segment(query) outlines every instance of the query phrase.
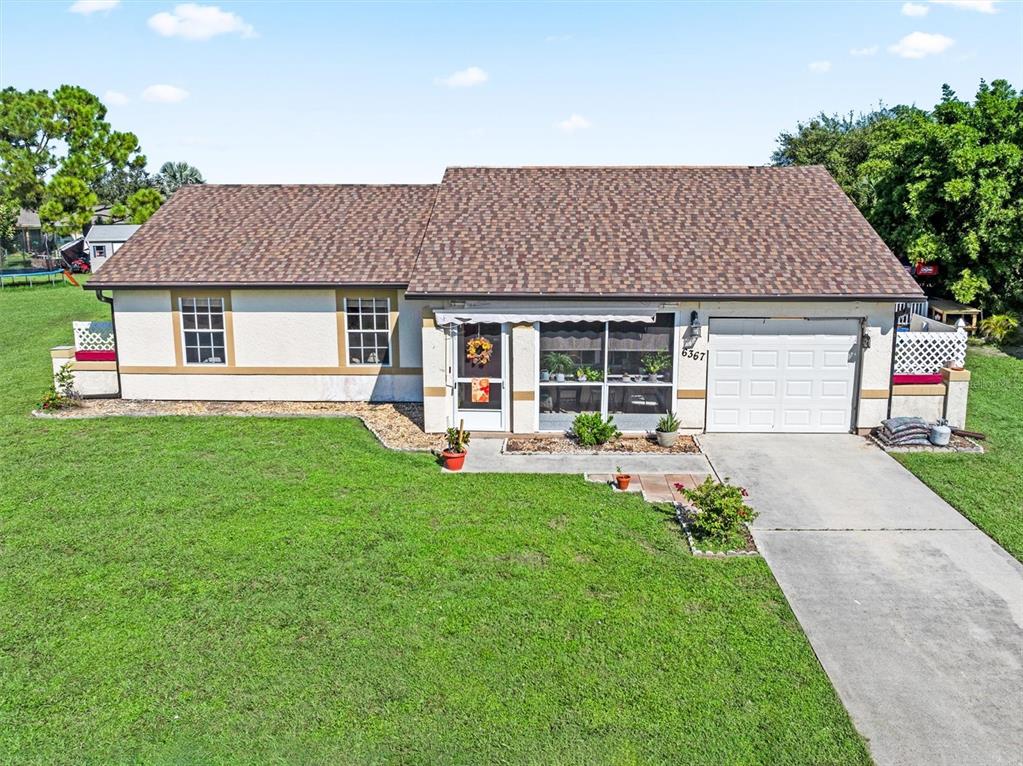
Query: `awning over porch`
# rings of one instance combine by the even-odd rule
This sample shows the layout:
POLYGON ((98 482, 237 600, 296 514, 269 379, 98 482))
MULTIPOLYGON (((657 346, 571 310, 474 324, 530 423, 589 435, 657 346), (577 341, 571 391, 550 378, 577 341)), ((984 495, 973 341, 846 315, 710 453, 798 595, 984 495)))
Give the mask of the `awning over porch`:
POLYGON ((536 307, 469 307, 461 309, 448 309, 435 311, 435 318, 438 325, 443 326, 483 323, 528 323, 539 322, 546 323, 569 322, 631 322, 654 323, 658 308, 651 305, 632 305, 616 307, 569 307, 561 308, 548 306, 536 307))

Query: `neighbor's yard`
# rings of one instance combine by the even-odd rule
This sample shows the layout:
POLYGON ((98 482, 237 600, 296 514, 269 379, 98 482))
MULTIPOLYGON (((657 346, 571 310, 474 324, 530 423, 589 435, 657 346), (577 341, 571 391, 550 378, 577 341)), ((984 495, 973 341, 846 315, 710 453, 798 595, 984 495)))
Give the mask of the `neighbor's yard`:
POLYGON ((32 288, 0 293, 0 434, 4 449, 0 511, 0 753, 5 762, 257 762, 564 763, 634 762, 860 764, 870 759, 763 561, 706 562, 689 557, 672 522, 644 502, 571 477, 443 476, 427 455, 387 453, 356 420, 165 418, 59 422, 31 419, 27 413, 48 382, 48 345, 69 341, 71 318, 106 317, 106 306, 72 288, 32 288))
POLYGON ((983 350, 968 353, 967 366, 972 372, 967 422, 967 428, 987 434, 988 440, 983 443, 987 452, 983 455, 941 455, 922 453, 897 455, 903 464, 1018 559, 1023 560, 1023 360, 983 350))

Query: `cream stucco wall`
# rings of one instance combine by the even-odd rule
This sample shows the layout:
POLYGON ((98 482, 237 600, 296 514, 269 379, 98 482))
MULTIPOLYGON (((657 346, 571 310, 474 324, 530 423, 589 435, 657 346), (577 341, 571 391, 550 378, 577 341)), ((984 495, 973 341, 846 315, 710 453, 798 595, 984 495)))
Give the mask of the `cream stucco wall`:
MULTIPOLYGON (((400 369, 378 368, 353 369, 340 361, 339 327, 345 323, 337 308, 344 296, 359 296, 360 289, 346 288, 340 292, 330 289, 277 289, 195 290, 195 294, 224 296, 231 314, 225 319, 229 362, 222 367, 184 364, 180 358, 181 337, 172 297, 189 295, 190 290, 119 290, 114 292, 118 360, 124 398, 255 400, 351 401, 421 401, 423 394, 420 336, 421 306, 398 297, 396 308, 400 311, 394 333, 400 369)), ((386 291, 374 290, 374 297, 386 291)))
POLYGON ((262 367, 329 367, 338 365, 338 330, 335 291, 331 289, 290 290, 270 289, 266 290, 233 290, 231 294, 236 365, 262 367))
POLYGON ((891 417, 898 417, 915 416, 930 421, 934 421, 944 416, 945 397, 941 395, 921 396, 917 395, 909 396, 894 395, 891 402, 891 417))
POLYGON ((422 397, 422 378, 418 375, 325 375, 259 374, 255 375, 207 374, 121 374, 122 397, 129 399, 256 401, 371 401, 375 402, 416 401, 422 397))
POLYGON ((511 329, 511 430, 516 433, 530 433, 538 430, 536 394, 538 371, 536 361, 538 350, 538 333, 532 324, 516 324, 511 329))
POLYGON ((117 342, 118 362, 123 365, 156 366, 173 366, 175 362, 175 345, 173 325, 171 318, 171 298, 169 290, 118 290, 113 293, 117 342))

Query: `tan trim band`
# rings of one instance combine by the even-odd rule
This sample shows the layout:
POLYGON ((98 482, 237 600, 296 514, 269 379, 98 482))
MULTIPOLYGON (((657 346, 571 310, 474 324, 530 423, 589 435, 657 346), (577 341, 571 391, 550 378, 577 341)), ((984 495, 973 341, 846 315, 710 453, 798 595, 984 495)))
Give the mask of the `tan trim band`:
POLYGON ((422 375, 422 368, 385 368, 381 370, 374 368, 304 367, 233 367, 226 365, 182 365, 180 366, 121 366, 121 374, 130 374, 241 375, 340 375, 353 376, 358 375, 379 377, 390 375, 422 375))
POLYGON ((887 389, 863 389, 860 393, 860 399, 889 399, 889 393, 887 389))
POLYGON ((676 395, 676 399, 706 399, 706 390, 686 389, 678 389, 676 395))
POLYGON ((55 347, 50 350, 51 358, 62 358, 60 359, 69 358, 73 358, 75 355, 75 349, 71 346, 67 346, 65 347, 55 347))
POLYGON ((535 392, 532 390, 527 390, 525 391, 513 391, 512 397, 514 401, 535 401, 535 392))
POLYGON ((117 371, 117 361, 72 361, 70 369, 77 371, 117 371))
POLYGON ((437 387, 424 387, 423 392, 425 397, 445 397, 447 394, 447 388, 443 386, 437 387))
POLYGON ((893 385, 892 396, 943 396, 947 393, 945 384, 908 384, 906 385, 893 385))

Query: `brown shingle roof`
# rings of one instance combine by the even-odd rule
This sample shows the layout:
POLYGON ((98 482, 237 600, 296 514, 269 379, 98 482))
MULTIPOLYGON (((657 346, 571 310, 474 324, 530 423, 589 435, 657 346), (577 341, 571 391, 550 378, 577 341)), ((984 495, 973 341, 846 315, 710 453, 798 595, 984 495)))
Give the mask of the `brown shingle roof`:
POLYGON ((436 185, 197 185, 182 187, 104 266, 88 286, 199 284, 278 284, 283 285, 338 284, 407 284, 436 192, 436 185))
POLYGON ((837 296, 845 297, 918 296, 920 289, 823 167, 607 167, 589 168, 539 167, 535 168, 451 168, 445 173, 409 288, 409 293, 447 295, 562 296, 837 296))

